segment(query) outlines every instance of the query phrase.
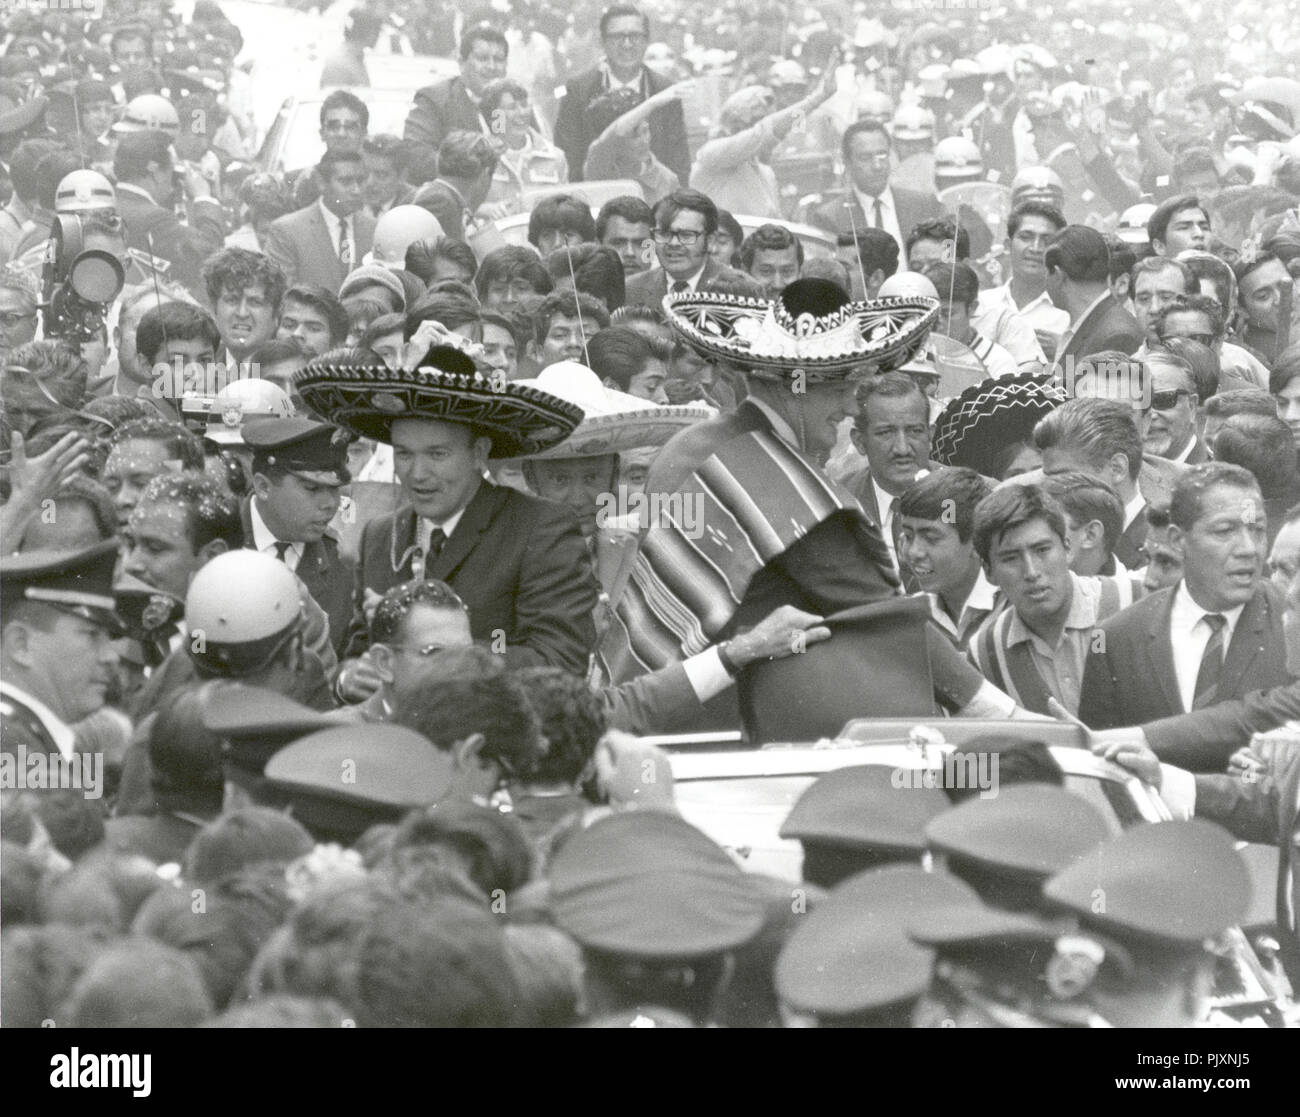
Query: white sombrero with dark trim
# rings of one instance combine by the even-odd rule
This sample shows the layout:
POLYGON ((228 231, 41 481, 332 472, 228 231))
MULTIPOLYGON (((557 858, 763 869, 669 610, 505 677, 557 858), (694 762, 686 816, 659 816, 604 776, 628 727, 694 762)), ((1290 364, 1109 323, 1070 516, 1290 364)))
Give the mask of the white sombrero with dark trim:
POLYGON ((561 399, 581 408, 584 417, 573 432, 560 443, 529 457, 533 460, 594 457, 622 453, 640 448, 661 446, 682 429, 715 416, 714 408, 702 405, 663 406, 605 386, 594 371, 578 362, 562 361, 544 368, 537 378, 515 382, 561 399))
POLYGON ((317 415, 364 437, 391 444, 392 421, 407 418, 456 423, 474 427, 492 440, 491 458, 497 459, 536 454, 560 443, 572 433, 584 416, 580 408, 546 392, 514 382, 483 378, 468 355, 450 346, 432 346, 417 370, 391 370, 381 363, 338 365, 315 360, 297 374, 294 382, 306 406, 317 415))
POLYGON ((800 374, 813 381, 842 379, 855 371, 889 371, 907 362, 923 343, 938 315, 939 301, 922 296, 885 298, 853 303, 835 283, 811 278, 794 281, 774 300, 698 292, 669 293, 663 303, 670 324, 688 345, 704 356, 732 363, 757 374, 787 378, 800 374))
POLYGON ((1029 440, 1038 421, 1067 400, 1065 392, 1045 377, 1028 372, 972 385, 949 403, 934 424, 931 453, 934 460, 944 465, 968 467, 988 476, 995 476, 995 460, 1010 444, 1029 440))

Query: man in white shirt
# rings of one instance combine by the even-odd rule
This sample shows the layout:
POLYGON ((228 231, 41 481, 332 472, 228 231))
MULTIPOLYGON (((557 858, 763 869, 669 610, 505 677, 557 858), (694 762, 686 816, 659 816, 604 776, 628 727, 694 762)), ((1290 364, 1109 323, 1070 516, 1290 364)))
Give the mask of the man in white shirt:
POLYGON ((1007 238, 1011 275, 1007 284, 981 292, 972 324, 975 329, 1010 352, 1022 371, 1034 371, 1046 355, 1050 356, 1069 323, 1069 315, 1054 305, 1046 291, 1045 250, 1052 237, 1067 225, 1064 215, 1051 204, 1035 200, 1021 203, 1014 208, 1007 221, 1007 238), (1026 333, 1032 335, 1033 345, 1029 345, 1026 333))
MULTIPOLYGON (((120 632, 112 589, 118 542, 114 539, 71 553, 26 552, 0 558, 0 669, 0 748, 7 757, 40 754, 71 758, 75 750, 75 735, 71 725, 102 708, 119 660, 112 641, 120 632)), ((23 775, 25 763, 5 774, 23 775)))
POLYGON ((972 323, 979 296, 978 277, 968 264, 959 261, 954 263, 932 262, 920 270, 934 285, 940 299, 940 313, 934 331, 970 348, 983 364, 988 376, 998 379, 1017 374, 1017 362, 1006 349, 981 334, 972 323))

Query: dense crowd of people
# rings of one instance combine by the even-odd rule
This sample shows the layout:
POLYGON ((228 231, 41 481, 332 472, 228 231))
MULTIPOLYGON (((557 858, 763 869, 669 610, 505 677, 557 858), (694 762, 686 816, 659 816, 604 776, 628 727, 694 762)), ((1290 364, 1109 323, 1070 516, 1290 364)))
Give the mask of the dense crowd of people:
POLYGON ((315 157, 301 166, 268 138, 262 79, 279 54, 211 0, 182 20, 165 0, 121 0, 102 18, 56 6, 7 13, 0 38, 0 837, 3 1024, 34 1027, 640 1026, 1133 1027, 1300 1022, 1300 350, 1293 282, 1300 264, 1300 10, 1208 0, 1161 13, 1110 0, 1031 4, 624 4, 379 0, 282 12, 320 38, 300 100, 320 115, 315 157), (872 761, 810 775, 765 840, 803 855, 791 879, 752 864, 674 790, 682 750, 870 739, 870 717, 912 719, 914 743, 984 718, 989 731, 917 756, 927 779, 872 761), (396 58, 430 60, 398 134, 372 128, 396 58), (1057 743, 1063 723, 1099 760, 1107 795, 1088 796, 1057 743))

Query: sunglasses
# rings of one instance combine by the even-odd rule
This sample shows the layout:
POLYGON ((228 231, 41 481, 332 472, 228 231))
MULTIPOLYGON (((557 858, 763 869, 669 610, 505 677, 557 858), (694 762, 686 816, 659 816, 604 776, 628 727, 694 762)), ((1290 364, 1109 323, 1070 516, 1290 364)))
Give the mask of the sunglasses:
POLYGON ((1180 397, 1191 396, 1195 393, 1186 390, 1154 391, 1150 398, 1150 402, 1144 410, 1149 410, 1153 409, 1165 411, 1175 408, 1180 397))

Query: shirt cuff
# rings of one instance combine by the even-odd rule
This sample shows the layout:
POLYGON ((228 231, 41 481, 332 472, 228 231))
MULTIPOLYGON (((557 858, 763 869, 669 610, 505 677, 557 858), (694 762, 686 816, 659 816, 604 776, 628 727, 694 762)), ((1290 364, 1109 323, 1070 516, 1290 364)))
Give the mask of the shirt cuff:
POLYGON ((1175 820, 1184 820, 1192 817, 1195 813, 1196 791, 1195 776, 1190 772, 1169 764, 1161 763, 1161 785, 1160 794, 1175 820))
POLYGON ((1017 707, 1012 698, 986 680, 965 707, 958 711, 959 716, 995 719, 1010 719, 1017 707))
POLYGON ((733 681, 723 665, 716 646, 683 661, 682 665, 691 686, 701 704, 727 689, 733 681))

